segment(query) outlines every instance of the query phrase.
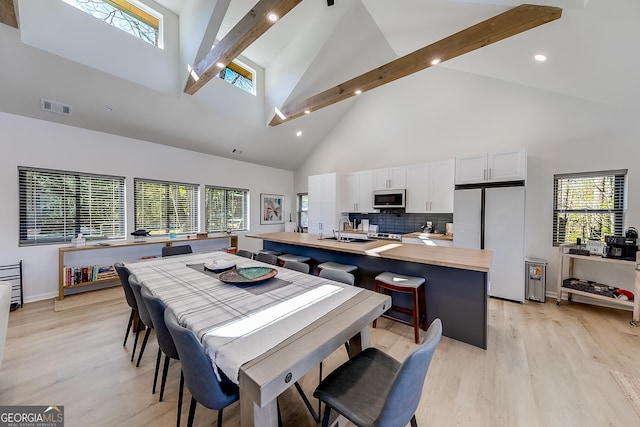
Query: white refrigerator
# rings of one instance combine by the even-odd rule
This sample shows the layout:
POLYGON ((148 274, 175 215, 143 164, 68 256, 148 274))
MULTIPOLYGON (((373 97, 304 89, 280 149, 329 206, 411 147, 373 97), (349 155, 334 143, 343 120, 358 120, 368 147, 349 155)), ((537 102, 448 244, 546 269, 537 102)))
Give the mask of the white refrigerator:
POLYGON ((489 295, 518 302, 524 302, 525 296, 524 247, 525 186, 515 186, 513 187, 492 187, 456 189, 454 195, 454 224, 453 247, 493 250, 493 258, 489 274, 489 295))

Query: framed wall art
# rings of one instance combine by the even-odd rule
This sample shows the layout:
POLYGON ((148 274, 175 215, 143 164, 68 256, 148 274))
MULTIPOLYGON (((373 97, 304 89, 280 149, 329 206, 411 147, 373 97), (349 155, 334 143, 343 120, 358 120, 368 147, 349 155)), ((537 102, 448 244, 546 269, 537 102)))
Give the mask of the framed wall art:
POLYGON ((260 196, 260 224, 277 224, 284 223, 284 195, 267 194, 261 193, 260 196))

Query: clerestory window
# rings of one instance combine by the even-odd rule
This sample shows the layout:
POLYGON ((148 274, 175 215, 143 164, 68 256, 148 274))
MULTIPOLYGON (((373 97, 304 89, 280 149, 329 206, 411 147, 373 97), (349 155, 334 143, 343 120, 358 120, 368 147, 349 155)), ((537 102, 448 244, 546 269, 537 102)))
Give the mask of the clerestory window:
POLYGON ((254 84, 255 71, 250 69, 249 67, 236 61, 230 63, 223 69, 218 72, 218 77, 247 92, 255 95, 255 82, 254 84))
POLYGON ((142 40, 158 47, 162 48, 161 33, 162 16, 146 6, 134 0, 63 0, 64 2, 77 8, 92 16, 101 20, 142 40))

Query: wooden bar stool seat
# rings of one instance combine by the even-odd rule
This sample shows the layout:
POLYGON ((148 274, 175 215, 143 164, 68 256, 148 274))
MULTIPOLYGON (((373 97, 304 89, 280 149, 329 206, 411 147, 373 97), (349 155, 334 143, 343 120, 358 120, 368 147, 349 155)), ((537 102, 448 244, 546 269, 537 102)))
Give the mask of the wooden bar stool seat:
MULTIPOLYGON (((416 277, 403 275, 390 272, 383 272, 375 277, 375 291, 387 294, 390 291, 411 294, 412 302, 412 310, 392 305, 390 309, 402 313, 412 315, 412 323, 403 319, 384 314, 382 316, 398 322, 414 326, 414 333, 415 343, 419 343, 420 312, 422 311, 425 327, 426 325, 426 310, 425 287, 425 279, 421 277, 416 277)), ((375 329, 377 321, 373 320, 373 326, 375 329)))
POLYGON ((323 263, 322 263, 317 266, 319 270, 325 269, 336 270, 350 273, 356 270, 357 270, 358 267, 354 265, 343 264, 334 262, 325 262, 323 263))

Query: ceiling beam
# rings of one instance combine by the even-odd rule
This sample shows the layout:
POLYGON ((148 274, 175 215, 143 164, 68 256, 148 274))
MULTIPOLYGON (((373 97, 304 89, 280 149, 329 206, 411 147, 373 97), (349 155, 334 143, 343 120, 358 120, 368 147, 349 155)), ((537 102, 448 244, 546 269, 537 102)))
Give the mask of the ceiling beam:
POLYGON ((8 25, 15 28, 18 28, 17 14, 15 9, 14 0, 0 0, 0 23, 8 25))
POLYGON ((185 88, 185 92, 192 95, 214 77, 220 70, 217 64, 227 65, 270 28, 274 23, 267 18, 270 13, 275 13, 281 19, 303 0, 260 0, 198 64, 191 72, 185 88))
POLYGON ((441 62, 448 60, 560 18, 563 10, 557 7, 530 5, 524 4, 454 34, 379 67, 304 100, 284 107, 280 109, 286 118, 282 119, 276 114, 268 125, 275 126, 304 115, 306 111, 311 112, 333 104, 357 95, 356 91, 367 91, 427 68, 433 65, 432 61, 437 59, 441 62))

